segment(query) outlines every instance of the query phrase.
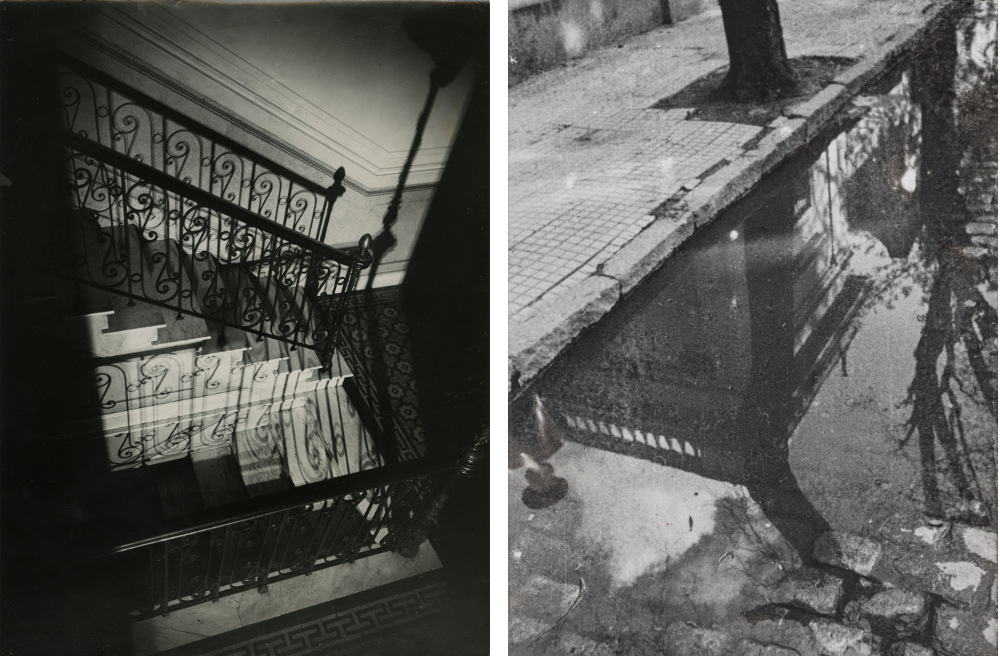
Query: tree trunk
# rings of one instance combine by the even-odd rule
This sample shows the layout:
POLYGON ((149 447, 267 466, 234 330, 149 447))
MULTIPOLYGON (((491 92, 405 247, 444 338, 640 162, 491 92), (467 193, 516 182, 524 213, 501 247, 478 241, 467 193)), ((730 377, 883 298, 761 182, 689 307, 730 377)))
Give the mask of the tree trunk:
POLYGON ((730 67, 724 85, 731 96, 738 101, 765 101, 792 94, 796 87, 796 78, 788 63, 778 9, 777 0, 719 0, 730 59, 730 67))

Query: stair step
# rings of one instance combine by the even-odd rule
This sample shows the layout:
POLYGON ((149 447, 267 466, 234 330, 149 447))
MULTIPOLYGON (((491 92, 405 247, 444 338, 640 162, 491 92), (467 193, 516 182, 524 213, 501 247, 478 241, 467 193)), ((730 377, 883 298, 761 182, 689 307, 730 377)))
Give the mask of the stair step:
POLYGON ((154 339, 159 337, 159 330, 166 328, 167 324, 161 308, 141 301, 133 301, 133 305, 129 306, 127 297, 111 295, 108 300, 112 310, 108 317, 107 326, 104 330, 104 334, 124 332, 149 328, 157 328, 154 339))
POLYGON ((206 508, 211 508, 230 504, 248 498, 248 491, 240 474, 240 468, 230 446, 225 446, 192 453, 190 459, 202 500, 206 508))
POLYGON ((342 476, 361 470, 378 467, 384 464, 371 435, 364 426, 359 413, 354 407, 344 387, 330 387, 314 395, 313 399, 307 400, 306 406, 307 412, 315 412, 324 435, 341 435, 343 442, 342 447, 335 449, 332 467, 334 476, 342 476))
MULTIPOLYGON (((209 339, 209 331, 204 321, 197 317, 178 318, 175 310, 145 302, 139 299, 161 300, 170 303, 176 298, 178 284, 184 285, 184 274, 178 275, 171 265, 177 264, 181 253, 174 243, 161 240, 152 242, 145 242, 133 228, 128 228, 129 238, 125 239, 126 228, 103 228, 87 246, 87 258, 99 257, 101 251, 97 235, 118 245, 118 269, 124 268, 124 247, 128 246, 128 260, 134 273, 142 273, 141 281, 132 285, 132 298, 120 293, 129 289, 123 281, 114 287, 119 292, 81 285, 80 298, 87 312, 93 313, 113 310, 103 334, 132 333, 123 340, 116 338, 103 339, 95 336, 93 342, 103 341, 108 342, 99 355, 106 357, 151 350, 162 350, 171 346, 198 343, 209 339)), ((88 270, 93 271, 93 261, 89 260, 88 270)))
POLYGON ((282 409, 259 416, 251 427, 237 432, 234 440, 235 450, 243 481, 252 496, 272 490, 304 485, 377 467, 383 464, 371 435, 365 430, 343 387, 328 387, 298 396, 282 409))
POLYGON ((304 292, 298 288, 284 289, 264 273, 260 278, 238 265, 228 265, 220 268, 230 297, 237 303, 231 310, 231 318, 252 316, 259 317, 259 321, 248 327, 266 333, 262 336, 247 330, 247 338, 252 350, 248 355, 249 361, 258 362, 283 357, 289 358, 289 370, 320 367, 321 363, 315 349, 309 347, 312 343, 312 327, 306 320, 301 307, 308 305, 304 292), (303 328, 290 337, 301 344, 292 349, 292 345, 277 336, 285 324, 303 328))
POLYGON ((322 364, 316 351, 311 348, 298 346, 292 350, 292 345, 270 337, 265 337, 261 339, 250 337, 250 348, 244 357, 247 362, 263 362, 281 359, 283 364, 279 366, 278 373, 285 373, 291 371, 298 371, 321 368, 322 364))
POLYGON ((164 515, 168 518, 176 517, 194 513, 205 509, 205 505, 199 492, 198 481, 191 459, 185 458, 164 463, 154 468, 156 484, 163 507, 164 515))
POLYGON ((377 452, 374 441, 363 425, 346 392, 342 387, 330 387, 305 395, 305 402, 302 407, 280 412, 289 476, 297 486, 378 467, 383 463, 377 452))
POLYGON ((279 433, 272 425, 270 421, 266 420, 251 428, 237 432, 234 438, 235 450, 241 477, 250 496, 259 496, 292 488, 294 484, 285 472, 284 455, 284 442, 279 433))

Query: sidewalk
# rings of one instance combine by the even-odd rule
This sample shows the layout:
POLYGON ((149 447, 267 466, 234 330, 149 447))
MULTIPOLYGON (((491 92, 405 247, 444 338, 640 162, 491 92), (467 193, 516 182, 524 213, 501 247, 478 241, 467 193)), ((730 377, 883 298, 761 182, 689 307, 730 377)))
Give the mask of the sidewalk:
POLYGON ((684 120, 688 111, 649 109, 653 104, 729 63, 720 11, 713 3, 704 13, 674 26, 666 26, 583 58, 566 68, 547 72, 509 91, 509 209, 508 280, 509 374, 519 373, 522 386, 532 379, 581 333, 603 316, 680 245, 820 129, 828 118, 863 84, 885 69, 942 5, 932 1, 783 0, 779 3, 788 57, 835 55, 858 60, 815 96, 787 110, 768 128, 733 123, 684 120), (656 211, 667 199, 680 200, 673 210, 656 211))

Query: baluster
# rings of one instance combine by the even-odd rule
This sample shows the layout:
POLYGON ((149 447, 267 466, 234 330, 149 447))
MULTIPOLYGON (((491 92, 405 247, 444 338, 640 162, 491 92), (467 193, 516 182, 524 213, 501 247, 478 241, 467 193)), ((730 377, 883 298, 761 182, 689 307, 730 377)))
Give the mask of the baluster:
POLYGON ((170 591, 169 578, 169 542, 162 543, 163 553, 163 587, 162 604, 161 608, 163 617, 169 616, 169 595, 170 591))
MULTIPOLYGON (((126 274, 126 280, 128 301, 127 305, 131 307, 136 305, 133 287, 133 271, 131 235, 127 196, 127 180, 125 172, 118 170, 118 187, 117 191, 121 214, 121 222, 117 227, 123 234, 124 247, 123 252, 126 274)), ((116 246, 120 240, 114 236, 115 228, 112 228, 113 242, 116 246)))
POLYGON ((157 576, 155 556, 155 552, 156 546, 151 546, 144 549, 148 557, 149 569, 149 604, 146 615, 151 616, 157 605, 156 584, 157 576))
POLYGON ((319 557, 320 551, 327 532, 332 521, 332 508, 336 506, 337 500, 327 500, 322 502, 322 509, 321 509, 305 552, 306 563, 305 575, 311 574, 319 557), (318 536, 320 537, 319 542, 315 541, 318 536), (316 548, 314 552, 313 548, 314 544, 316 548))
MULTIPOLYGON (((274 283, 274 276, 276 265, 276 259, 280 246, 277 236, 271 236, 270 260, 267 266, 266 280, 261 282, 266 295, 274 283)), ((265 330, 264 325, 268 315, 262 311, 258 327, 257 342, 264 340, 265 330)), ((266 248, 262 251, 261 266, 264 266, 263 262, 264 256, 267 252, 266 248)))
POLYGON ((273 513, 268 516, 268 526, 262 537, 262 541, 260 553, 258 557, 257 570, 258 592, 262 594, 266 593, 268 588, 267 582, 273 565, 273 560, 281 537, 282 529, 286 520, 289 511, 287 510, 278 513, 273 513), (264 552, 267 546, 268 539, 273 533, 274 541, 271 550, 271 554, 268 560, 268 568, 261 573, 261 566, 263 562, 264 552), (276 516, 280 518, 276 523, 274 520, 276 516))
MULTIPOLYGON (((216 240, 216 249, 215 258, 217 279, 227 292, 222 298, 222 308, 218 342, 220 346, 225 347, 228 343, 226 327, 228 319, 226 309, 226 305, 233 303, 232 317, 239 311, 239 302, 238 297, 239 291, 238 284, 235 289, 228 289, 228 276, 223 276, 221 266, 229 266, 228 259, 226 265, 222 265, 221 252, 221 244, 222 216, 219 215, 219 236, 216 240)), ((211 258, 211 239, 207 245, 208 254, 211 258)), ((211 220, 209 226, 209 239, 211 224, 211 220)), ((231 223, 231 238, 233 228, 231 223)), ((208 215, 211 219, 212 212, 208 215)))
MULTIPOLYGON (((199 187, 213 193, 215 164, 215 152, 216 144, 214 139, 210 141, 210 153, 208 163, 208 187, 205 186, 203 177, 205 166, 199 166, 199 187)), ((200 145, 201 141, 200 136, 196 136, 200 145)), ((198 150, 202 150, 200 146, 198 150)))
POLYGON ((222 536, 213 538, 212 548, 219 548, 218 566, 217 567, 218 573, 212 586, 212 599, 213 603, 219 600, 226 560, 225 558, 227 545, 231 535, 231 524, 220 528, 222 536))
POLYGON ((288 224, 291 205, 295 186, 294 182, 290 181, 285 196, 281 196, 281 178, 279 178, 279 187, 278 202, 281 203, 281 199, 285 198, 281 224, 297 232, 295 224, 295 218, 293 213, 292 216, 293 223, 290 227, 288 224))
POLYGON ((219 529, 213 528, 206 533, 202 533, 207 537, 207 555, 204 573, 205 589, 209 594, 212 588, 210 581, 211 581, 212 565, 212 555, 214 547, 214 534, 219 529))
MULTIPOLYGON (((326 279, 328 279, 332 262, 322 260, 317 254, 310 254, 306 256, 308 263, 308 268, 304 276, 299 276, 299 286, 301 297, 299 303, 304 334, 303 341, 307 339, 315 350, 318 345, 317 340, 323 338, 324 328, 319 319, 321 309, 317 307, 321 288, 320 271, 327 271, 326 279)), ((327 342, 332 335, 327 334, 327 342)))
POLYGON ((242 543, 244 538, 244 532, 231 531, 227 538, 227 545, 235 532, 236 537, 237 537, 235 545, 232 551, 232 556, 229 574, 227 578, 228 583, 232 588, 235 584, 237 570, 240 559, 239 557, 242 543))
POLYGON ((303 522, 308 522, 308 515, 312 508, 312 504, 305 510, 302 515, 296 517, 289 512, 290 528, 280 560, 278 562, 278 570, 285 569, 287 565, 288 552, 292 545, 297 531, 303 522))
POLYGON ((177 582, 176 599, 179 601, 184 597, 184 591, 185 553, 185 542, 193 537, 196 539, 196 536, 187 536, 170 541, 176 545, 174 550, 177 554, 177 582))
POLYGON ((249 178, 249 180, 246 209, 253 211, 253 204, 252 206, 255 190, 256 168, 256 161, 251 161, 251 172, 249 178))
MULTIPOLYGON (((189 273, 190 287, 190 293, 193 299, 196 293, 197 285, 193 259, 193 255, 189 253, 185 256, 184 243, 184 226, 185 218, 187 213, 185 209, 183 199, 178 195, 176 200, 178 225, 175 240, 177 245, 179 262, 183 263, 183 259, 188 259, 191 264, 189 273)), ((184 278, 183 271, 183 264, 178 267, 177 310, 176 318, 179 320, 183 318, 183 301, 184 295, 183 282, 184 278)))
POLYGON ((381 508, 380 501, 380 487, 369 489, 372 499, 368 506, 362 514, 362 521, 360 527, 355 533, 350 543, 350 553, 349 562, 353 562, 360 551, 362 546, 367 546, 370 541, 372 521, 376 513, 381 508), (364 545, 361 544, 360 539, 362 535, 366 536, 364 545))
POLYGON ((233 557, 232 566, 230 570, 229 583, 231 587, 237 585, 236 581, 237 579, 236 573, 241 562, 241 554, 247 537, 258 523, 259 519, 251 519, 241 523, 241 530, 237 531, 238 539, 234 550, 233 557))
MULTIPOLYGON (((434 506, 440 498, 434 494, 434 485, 430 479, 426 479, 426 489, 421 496, 420 482, 415 480, 406 482, 408 489, 399 495, 393 516, 395 540, 399 553, 407 557, 415 556, 420 545, 426 538, 426 530, 418 530, 426 516, 428 528, 441 509, 434 506), (412 508, 406 506, 406 492, 411 492, 417 503, 418 507, 412 508)), ((442 507, 447 495, 441 495, 440 500, 442 507)))
POLYGON ((330 335, 321 357, 322 367, 321 372, 329 376, 332 371, 332 361, 340 326, 343 320, 350 294, 353 292, 362 268, 371 263, 372 257, 370 250, 372 239, 369 234, 365 234, 359 241, 359 248, 354 252, 345 282, 340 291, 340 297, 337 302, 336 309, 329 328, 330 335))
POLYGON ((389 483, 383 489, 383 494, 379 508, 380 508, 376 515, 377 521, 372 527, 370 532, 372 536, 372 541, 378 542, 378 537, 383 528, 389 533, 389 523, 393 510, 394 500, 398 499, 397 491, 398 483, 389 483))
MULTIPOLYGON (((342 511, 333 534, 333 539, 336 541, 340 535, 340 532, 345 520, 349 514, 355 500, 353 494, 337 499, 335 507, 339 507, 342 511)), ((320 543, 320 553, 323 553, 327 548, 323 546, 329 531, 329 524, 320 543)), ((337 553, 336 556, 339 561, 340 553, 337 553)), ((324 555, 324 559, 330 557, 324 555)), ((331 518, 330 524, 333 523, 331 518)))

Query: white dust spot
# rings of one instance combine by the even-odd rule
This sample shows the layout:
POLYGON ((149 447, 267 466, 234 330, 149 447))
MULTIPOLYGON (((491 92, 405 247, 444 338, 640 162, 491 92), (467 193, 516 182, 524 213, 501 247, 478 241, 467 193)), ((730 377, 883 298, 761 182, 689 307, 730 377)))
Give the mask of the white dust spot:
POLYGON ((913 168, 908 168, 900 180, 901 187, 906 191, 911 193, 915 191, 916 187, 916 170, 913 168))
POLYGON ((568 22, 562 24, 562 35, 565 53, 570 57, 576 57, 582 54, 586 44, 585 36, 583 30, 574 23, 568 22))
POLYGON ((595 23, 599 24, 603 24, 603 6, 599 0, 591 0, 590 5, 590 13, 595 23))
POLYGON ((564 182, 566 189, 573 189, 575 185, 577 178, 576 173, 570 173, 566 178, 564 182))

